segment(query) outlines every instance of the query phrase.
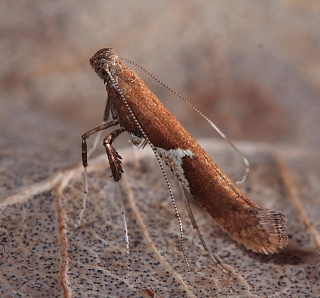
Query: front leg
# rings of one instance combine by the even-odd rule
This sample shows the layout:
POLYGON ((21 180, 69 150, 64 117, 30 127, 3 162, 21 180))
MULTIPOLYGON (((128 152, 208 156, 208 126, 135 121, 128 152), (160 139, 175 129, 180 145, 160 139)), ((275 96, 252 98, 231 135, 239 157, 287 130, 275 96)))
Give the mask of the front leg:
POLYGON ((119 122, 118 120, 114 120, 109 122, 104 123, 101 125, 90 130, 84 134, 82 136, 82 162, 84 167, 86 168, 88 165, 87 159, 88 159, 87 149, 87 145, 86 140, 88 138, 92 135, 98 132, 109 128, 110 127, 115 126, 119 124, 119 122))
MULTIPOLYGON (((80 226, 83 215, 85 209, 88 192, 87 171, 88 162, 87 145, 86 140, 92 135, 98 132, 106 129, 110 127, 115 126, 119 124, 119 120, 112 120, 114 121, 107 122, 89 131, 82 135, 82 161, 84 168, 84 196, 80 213, 76 222, 75 227, 76 229, 80 226)), ((117 156, 114 152, 113 156, 117 161, 117 156)), ((121 170, 120 171, 118 169, 118 173, 120 173, 120 177, 121 177, 121 170)), ((111 138, 111 143, 115 138, 116 137, 111 138)), ((109 135, 106 139, 111 135, 115 134, 114 132, 109 135)), ((110 163, 111 169, 112 167, 112 163, 110 163)), ((115 131, 122 130, 123 129, 119 129, 115 131)), ((120 169, 121 169, 121 162, 120 163, 120 169)), ((117 136, 121 133, 118 133, 117 136)), ((117 153, 115 150, 114 151, 117 153)))
POLYGON ((110 166, 112 173, 112 177, 114 178, 115 182, 119 181, 123 172, 122 166, 121 157, 118 153, 113 147, 112 144, 115 139, 122 133, 125 131, 124 128, 120 128, 108 134, 105 138, 103 142, 103 147, 104 145, 107 154, 110 166))

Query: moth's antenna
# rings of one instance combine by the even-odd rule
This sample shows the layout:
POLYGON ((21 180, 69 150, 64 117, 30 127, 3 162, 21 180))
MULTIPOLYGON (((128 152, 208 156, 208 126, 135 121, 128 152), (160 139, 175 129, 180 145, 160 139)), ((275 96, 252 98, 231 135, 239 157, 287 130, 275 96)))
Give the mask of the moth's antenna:
MULTIPOLYGON (((182 221, 175 201, 170 183, 167 174, 166 174, 160 157, 155 148, 149 139, 147 135, 143 129, 141 125, 128 103, 121 89, 118 85, 116 81, 113 77, 111 73, 107 68, 106 70, 107 72, 113 85, 117 91, 120 97, 123 101, 127 108, 132 118, 139 129, 142 135, 142 136, 150 146, 154 153, 159 165, 163 175, 168 188, 171 200, 174 208, 175 214, 179 224, 180 234, 180 243, 182 252, 186 263, 189 268, 191 268, 190 267, 184 246, 183 231, 182 221)), ((144 141, 141 142, 144 143, 144 141)))
POLYGON ((227 273, 229 272, 225 269, 224 269, 221 261, 219 257, 213 254, 211 254, 209 249, 201 232, 198 226, 194 216, 190 205, 188 200, 186 196, 185 189, 181 182, 179 181, 180 190, 186 206, 187 211, 193 227, 195 229, 199 239, 205 251, 213 262, 218 265, 218 266, 223 272, 227 273))
POLYGON ((249 161, 225 134, 206 116, 192 104, 181 95, 159 79, 142 66, 126 58, 120 57, 118 58, 122 60, 136 66, 142 70, 160 84, 184 102, 208 122, 221 137, 235 150, 235 152, 239 154, 242 159, 244 164, 245 164, 246 169, 244 174, 241 180, 235 183, 239 184, 243 183, 246 179, 248 175, 250 168, 249 161))

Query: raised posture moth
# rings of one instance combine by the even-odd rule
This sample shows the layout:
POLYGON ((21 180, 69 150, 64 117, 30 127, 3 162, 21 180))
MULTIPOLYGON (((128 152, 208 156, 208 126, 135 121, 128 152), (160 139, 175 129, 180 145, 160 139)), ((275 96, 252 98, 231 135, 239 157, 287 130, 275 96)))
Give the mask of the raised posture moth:
POLYGON ((286 246, 288 239, 286 231, 284 217, 281 212, 270 211, 258 206, 244 195, 239 189, 226 175, 199 144, 168 110, 137 75, 137 74, 122 63, 123 58, 119 58, 113 49, 107 48, 99 50, 89 61, 93 69, 104 82, 108 96, 104 118, 106 122, 111 114, 112 120, 107 122, 83 135, 82 148, 82 158, 84 167, 87 167, 87 150, 86 139, 95 132, 114 126, 119 126, 104 139, 104 144, 111 168, 112 174, 115 181, 119 181, 123 172, 120 157, 112 145, 117 136, 126 131, 135 145, 144 145, 148 143, 156 154, 160 156, 165 163, 175 174, 183 186, 225 231, 240 244, 253 251, 266 254, 275 253, 286 246))

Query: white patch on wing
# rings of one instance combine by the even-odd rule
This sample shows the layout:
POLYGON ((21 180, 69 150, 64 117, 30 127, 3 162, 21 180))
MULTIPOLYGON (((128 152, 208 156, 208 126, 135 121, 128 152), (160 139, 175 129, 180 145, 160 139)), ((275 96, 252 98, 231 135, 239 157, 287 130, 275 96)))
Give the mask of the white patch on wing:
POLYGON ((189 190, 189 183, 185 177, 183 168, 182 167, 183 161, 183 157, 188 156, 191 158, 194 156, 193 152, 190 150, 174 149, 167 150, 157 147, 155 147, 155 148, 157 152, 162 158, 166 164, 174 172, 178 179, 182 182, 185 187, 189 190))

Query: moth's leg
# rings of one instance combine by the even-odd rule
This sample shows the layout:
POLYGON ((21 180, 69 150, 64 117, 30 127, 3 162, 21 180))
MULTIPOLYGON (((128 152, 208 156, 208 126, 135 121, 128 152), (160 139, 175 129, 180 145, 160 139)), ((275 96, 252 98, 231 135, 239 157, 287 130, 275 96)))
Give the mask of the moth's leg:
POLYGON ((109 88, 108 85, 109 84, 105 82, 106 84, 107 96, 107 100, 103 118, 103 122, 109 121, 108 120, 110 115, 110 113, 113 120, 114 120, 118 119, 118 115, 116 107, 114 103, 117 101, 118 97, 113 88, 109 88))
MULTIPOLYGON (((117 120, 118 118, 112 95, 110 96, 108 92, 107 93, 107 99, 105 108, 103 116, 103 120, 101 124, 102 125, 105 123, 107 123, 111 115, 112 120, 117 120)), ((96 148, 101 137, 102 130, 100 130, 96 135, 96 136, 90 149, 87 153, 87 157, 89 158, 96 148)))
POLYGON ((84 167, 87 167, 88 164, 87 159, 87 145, 86 140, 92 135, 98 132, 109 128, 110 127, 115 126, 119 124, 118 120, 112 120, 114 121, 107 122, 97 127, 90 130, 84 134, 82 136, 82 162, 84 167))
POLYGON ((125 131, 124 128, 120 128, 112 132, 103 140, 103 144, 105 148, 108 158, 113 177, 117 185, 120 196, 120 204, 123 221, 125 237, 127 254, 130 254, 129 238, 126 218, 124 205, 124 201, 120 186, 119 181, 123 172, 122 166, 121 157, 115 149, 113 148, 112 144, 114 141, 119 135, 125 131))
MULTIPOLYGON (((106 105, 103 118, 103 122, 106 122, 109 118, 111 110, 112 103, 108 95, 108 98, 106 102, 106 105)), ((115 119, 114 117, 111 118, 115 119)))
POLYGON ((103 145, 105 148, 108 158, 112 173, 112 176, 116 182, 120 180, 123 172, 122 166, 121 157, 118 153, 113 147, 112 144, 117 137, 126 130, 122 129, 124 128, 120 128, 112 132, 107 136, 105 138, 103 141, 103 145))
MULTIPOLYGON (((117 120, 118 118, 117 112, 116 108, 114 104, 114 96, 108 92, 107 93, 107 99, 105 109, 104 111, 102 124, 103 124, 109 121, 110 115, 113 120, 117 120)), ((97 146, 101 136, 102 130, 101 130, 97 133, 92 146, 88 152, 87 156, 89 157, 94 151, 97 146)))
POLYGON ((114 121, 107 122, 89 131, 82 135, 82 161, 84 169, 84 196, 80 213, 79 214, 78 218, 75 225, 75 228, 78 228, 80 226, 83 215, 85 209, 88 192, 88 186, 87 171, 88 161, 87 163, 88 157, 88 153, 86 140, 92 135, 98 132, 106 129, 110 127, 115 126, 119 124, 118 120, 112 120, 114 121))

